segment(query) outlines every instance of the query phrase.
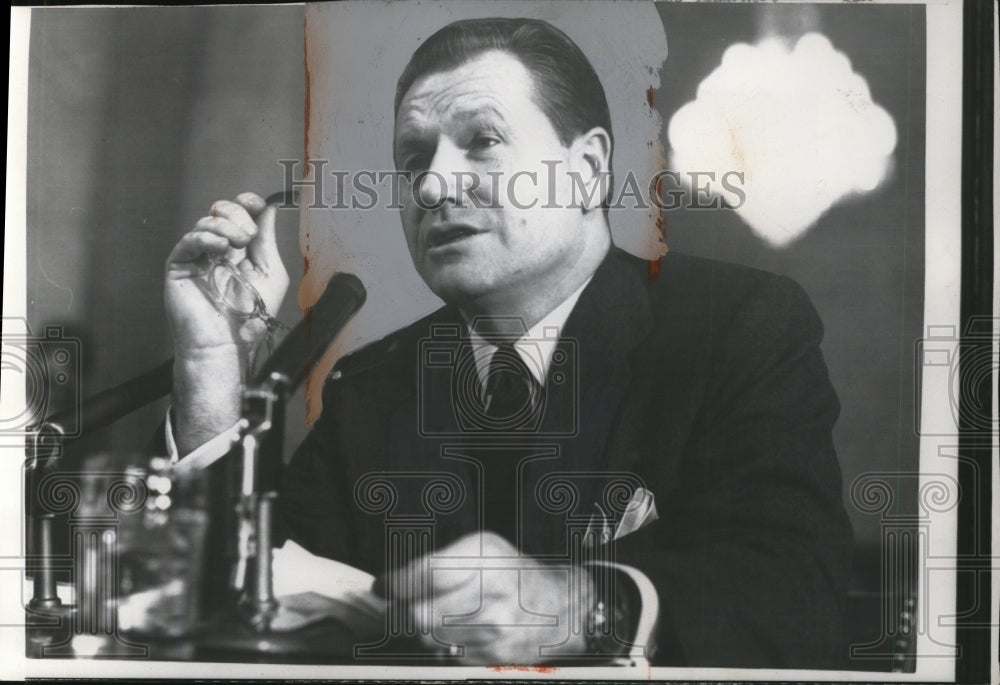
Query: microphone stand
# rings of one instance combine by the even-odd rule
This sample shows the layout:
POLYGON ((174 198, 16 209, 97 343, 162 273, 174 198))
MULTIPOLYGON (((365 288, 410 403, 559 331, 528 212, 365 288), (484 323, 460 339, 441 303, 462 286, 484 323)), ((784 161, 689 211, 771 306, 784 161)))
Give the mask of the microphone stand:
POLYGON ((283 441, 286 403, 289 385, 287 376, 273 371, 268 377, 254 387, 247 388, 243 394, 243 417, 249 422, 241 439, 242 459, 242 481, 239 502, 237 506, 238 528, 238 557, 233 576, 233 589, 241 593, 239 608, 253 628, 260 632, 268 631, 279 607, 273 591, 272 558, 273 538, 273 507, 278 493, 269 487, 277 482, 274 473, 282 462, 281 450, 283 441))
POLYGON ((350 629, 328 621, 312 622, 292 630, 274 630, 273 626, 287 610, 275 597, 273 577, 274 517, 278 494, 273 488, 282 465, 286 402, 295 382, 282 373, 274 371, 243 391, 242 414, 247 423, 239 440, 240 490, 235 508, 236 520, 237 555, 232 570, 227 600, 199 631, 196 655, 210 661, 268 661, 277 658, 283 662, 340 663, 346 659, 334 648, 351 639, 350 629))
POLYGON ((51 469, 56 459, 60 455, 65 437, 62 427, 58 423, 47 421, 41 425, 37 431, 29 435, 28 454, 29 458, 25 481, 27 509, 27 520, 29 527, 29 569, 33 569, 33 595, 27 605, 29 611, 38 614, 66 617, 72 613, 73 607, 64 606, 58 596, 53 561, 54 554, 53 535, 53 522, 56 514, 40 512, 36 498, 38 486, 42 479, 51 469))

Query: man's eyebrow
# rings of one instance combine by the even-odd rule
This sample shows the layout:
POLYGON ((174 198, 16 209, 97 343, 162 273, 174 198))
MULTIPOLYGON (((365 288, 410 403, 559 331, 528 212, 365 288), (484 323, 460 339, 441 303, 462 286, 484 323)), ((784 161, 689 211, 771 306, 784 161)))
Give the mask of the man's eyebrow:
MULTIPOLYGON (((493 119, 503 125, 507 118, 501 109, 489 97, 485 101, 473 106, 468 104, 457 106, 448 113, 448 117, 462 124, 481 117, 493 119)), ((419 124, 407 126, 408 115, 404 114, 397 124, 397 134, 394 141, 394 154, 415 150, 424 150, 428 144, 425 134, 419 124)))
POLYGON ((394 133, 393 146, 394 150, 408 149, 422 145, 425 141, 426 137, 426 133, 420 123, 412 120, 412 118, 408 117, 397 120, 394 133))
POLYGON ((452 115, 456 120, 464 122, 482 116, 493 117, 503 121, 507 120, 501 110, 495 105, 491 103, 486 103, 479 106, 473 107, 464 107, 456 108, 452 115))
POLYGON ((394 143, 394 154, 398 154, 407 153, 413 151, 422 151, 430 144, 422 135, 403 132, 405 133, 396 136, 394 143))

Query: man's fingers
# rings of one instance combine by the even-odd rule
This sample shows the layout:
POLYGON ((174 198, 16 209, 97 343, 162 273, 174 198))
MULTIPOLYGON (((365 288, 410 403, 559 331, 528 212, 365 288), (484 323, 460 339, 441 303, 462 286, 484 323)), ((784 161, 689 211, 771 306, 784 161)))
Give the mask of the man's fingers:
POLYGON ((415 600, 421 592, 441 593, 452 592, 471 583, 479 583, 479 569, 484 566, 489 567, 501 563, 514 561, 515 566, 526 561, 513 559, 517 556, 516 548, 504 538, 492 532, 485 531, 468 534, 429 555, 415 559, 405 566, 391 571, 377 581, 377 591, 382 592, 390 599, 415 600))
POLYGON ((206 232, 225 237, 232 247, 239 249, 247 246, 257 233, 256 226, 252 233, 228 219, 209 216, 198 220, 193 228, 194 232, 206 232))
POLYGON ((433 593, 450 592, 469 583, 479 582, 478 567, 489 564, 491 557, 517 556, 514 546, 495 533, 484 532, 465 535, 430 555, 420 557, 401 567, 390 571, 376 581, 376 591, 383 593, 390 599, 409 601, 420 599, 421 593, 433 593))
POLYGON ((419 557, 400 567, 391 569, 377 578, 373 590, 392 601, 407 602, 423 601, 430 592, 430 555, 419 557))
POLYGON ((432 600, 410 604, 409 609, 412 613, 413 627, 421 634, 435 637, 448 642, 470 645, 482 645, 498 638, 504 629, 510 627, 502 607, 482 605, 464 593, 455 593, 442 597, 436 597, 432 600))
POLYGON ((225 254, 230 247, 230 242, 226 237, 213 232, 196 230, 185 234, 175 246, 171 252, 167 261, 168 269, 174 265, 186 264, 196 261, 206 254, 225 254))
POLYGON ((447 566, 447 560, 436 560, 429 555, 415 560, 402 567, 391 570, 377 580, 375 591, 388 599, 399 602, 422 602, 430 597, 456 591, 474 583, 478 587, 480 570, 476 569, 463 569, 435 568, 442 565, 447 566))
POLYGON ((420 601, 411 603, 408 607, 411 614, 414 629, 418 634, 427 635, 431 633, 435 626, 432 612, 433 608, 431 601, 420 601))
POLYGON ((435 557, 460 557, 464 558, 477 557, 487 558, 517 556, 517 550, 512 544, 499 534, 486 530, 487 531, 469 533, 459 538, 453 542, 435 552, 435 557))
POLYGON ((241 206, 252 216, 256 216, 262 212, 266 205, 266 200, 254 192, 244 192, 237 196, 233 201, 241 206))
MULTIPOLYGON (((258 226, 251 217, 251 213, 258 213, 265 208, 264 200, 254 193, 244 193, 237 197, 237 202, 221 200, 213 204, 210 215, 198 220, 191 231, 176 244, 167 261, 168 266, 194 262, 206 253, 224 255, 232 262, 238 264, 244 259, 247 247, 259 234, 258 226)), ((266 219, 268 236, 265 242, 274 243, 273 209, 268 212, 271 216, 266 219)))
POLYGON ((481 571, 477 569, 437 569, 431 568, 431 591, 434 597, 439 597, 464 591, 471 591, 481 587, 481 571))
POLYGON ((235 265, 239 265, 244 262, 247 250, 244 248, 230 248, 226 254, 226 259, 231 263, 235 265))
POLYGON ((210 212, 210 216, 228 220, 242 229, 252 238, 256 236, 258 229, 257 225, 246 208, 237 203, 226 200, 220 200, 213 204, 210 212))

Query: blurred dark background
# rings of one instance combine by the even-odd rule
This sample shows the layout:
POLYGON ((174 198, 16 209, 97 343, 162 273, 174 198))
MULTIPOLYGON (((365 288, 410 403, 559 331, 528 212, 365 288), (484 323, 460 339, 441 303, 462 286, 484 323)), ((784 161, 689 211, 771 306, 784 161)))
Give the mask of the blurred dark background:
MULTIPOLYGON (((167 358, 172 352, 162 304, 163 264, 174 242, 216 201, 249 189, 266 194, 284 187, 282 159, 302 159, 304 125, 303 10, 301 6, 93 9, 46 8, 32 12, 30 61, 27 199, 27 282, 29 323, 35 333, 54 323, 81 341, 83 396, 127 380, 167 358)), ((860 511, 850 500, 851 485, 862 473, 895 473, 892 515, 917 514, 916 479, 919 443, 914 430, 914 347, 923 327, 925 29, 923 9, 902 5, 810 5, 810 18, 868 81, 873 100, 889 112, 896 125, 895 171, 875 192, 834 207, 800 240, 782 251, 767 247, 731 212, 674 210, 664 216, 669 249, 747 264, 791 276, 807 290, 827 327, 823 349, 843 407, 835 438, 844 476, 845 499, 857 536, 855 593, 878 593, 885 526, 881 515, 860 511)), ((787 12, 787 26, 796 27, 795 5, 766 10, 753 5, 660 3, 669 49, 655 103, 666 125, 674 111, 694 97, 698 83, 719 63, 724 49, 734 42, 756 42, 765 10, 787 12)), ((110 454, 117 463, 145 462, 152 433, 166 409, 165 399, 72 446, 78 454, 110 454)), ((279 215, 280 247, 295 285, 302 276, 296 213, 288 209, 279 215)), ((287 445, 296 445, 306 430, 301 390, 290 404, 287 445)), ((279 318, 292 323, 301 317, 294 297, 289 297, 279 318)), ((878 602, 862 610, 875 613, 872 640, 878 639, 878 602)))

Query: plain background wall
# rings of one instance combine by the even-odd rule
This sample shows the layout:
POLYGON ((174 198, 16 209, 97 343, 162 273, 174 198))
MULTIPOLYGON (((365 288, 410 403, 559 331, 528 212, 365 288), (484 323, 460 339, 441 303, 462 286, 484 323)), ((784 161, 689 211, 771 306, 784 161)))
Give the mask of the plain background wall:
MULTIPOLYGON (((176 240, 214 201, 250 188, 265 194, 282 188, 284 170, 276 161, 303 157, 305 87, 302 6, 271 7, 48 9, 33 12, 29 93, 28 246, 29 322, 36 332, 53 323, 82 340, 84 395, 127 380, 171 354, 162 301, 163 262, 176 240)), ((745 263, 792 276, 805 287, 825 322, 824 353, 843 406, 835 437, 845 479, 845 501, 852 481, 866 471, 916 472, 918 442, 914 434, 913 350, 922 329, 924 164, 924 22, 921 8, 823 5, 817 8, 823 31, 868 80, 873 99, 893 115, 898 132, 894 175, 873 194, 832 209, 798 244, 779 252, 764 246, 731 212, 673 212, 665 216, 669 249, 745 263)), ((726 45, 756 39, 759 7, 665 3, 658 6, 670 47, 654 102, 666 122, 675 110, 693 97, 698 82, 718 64, 726 45)), ((147 460, 146 445, 167 404, 161 401, 78 445, 80 453, 106 452, 125 462, 147 460)), ((304 274, 294 211, 279 217, 281 250, 295 284, 304 274)), ((848 505, 860 544, 873 548, 881 535, 879 520, 848 505)), ((297 444, 306 429, 302 392, 290 404, 288 445, 297 444)), ((897 497, 902 513, 917 509, 913 479, 899 478, 897 497)), ((394 90, 394 82, 373 81, 370 74, 341 71, 331 77, 363 81, 368 89, 394 90)), ((387 216, 386 250, 405 250, 397 217, 387 216)), ((289 323, 300 318, 293 291, 279 316, 289 323)), ((403 292, 397 305, 402 323, 416 317, 403 292)), ((346 348, 365 341, 364 331, 354 331, 346 348)), ((877 576, 858 581, 877 587, 877 576)))

